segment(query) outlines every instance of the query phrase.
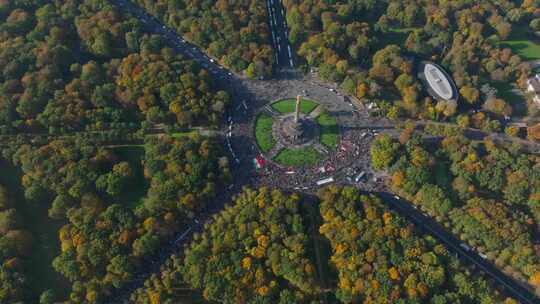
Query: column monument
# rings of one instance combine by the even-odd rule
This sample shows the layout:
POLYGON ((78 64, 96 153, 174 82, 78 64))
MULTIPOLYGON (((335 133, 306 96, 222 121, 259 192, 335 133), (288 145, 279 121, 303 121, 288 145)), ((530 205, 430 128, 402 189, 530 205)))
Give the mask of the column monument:
POLYGON ((293 115, 284 120, 282 128, 284 132, 284 136, 292 143, 300 143, 304 141, 304 119, 302 119, 300 115, 301 95, 297 95, 296 101, 295 108, 293 115))
POLYGON ((286 115, 280 122, 279 127, 279 134, 278 136, 290 145, 299 145, 307 142, 315 138, 319 134, 318 126, 312 118, 308 115, 301 115, 301 108, 302 96, 297 94, 295 105, 294 112, 286 115))
POLYGON ((300 107, 301 100, 301 96, 299 95, 297 95, 296 104, 295 114, 294 119, 294 121, 297 125, 299 123, 300 107))

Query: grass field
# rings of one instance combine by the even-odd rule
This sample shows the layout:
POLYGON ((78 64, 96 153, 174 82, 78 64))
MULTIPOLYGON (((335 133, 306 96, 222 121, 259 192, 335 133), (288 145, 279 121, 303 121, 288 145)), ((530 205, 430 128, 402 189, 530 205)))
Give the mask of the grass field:
POLYGON ((523 96, 511 91, 515 88, 508 82, 494 82, 490 84, 497 89, 497 96, 507 102, 512 108, 512 116, 520 116, 527 115, 527 101, 523 96))
POLYGON ((198 130, 194 129, 192 130, 181 132, 177 132, 171 133, 171 137, 175 138, 179 138, 193 136, 197 134, 198 132, 198 130))
POLYGON ((510 83, 506 82, 494 82, 490 84, 496 89, 497 89, 497 96, 512 105, 522 102, 524 102, 524 100, 522 96, 518 95, 512 91, 513 88, 510 83))
POLYGON ((44 291, 48 289, 54 289, 56 294, 59 298, 63 298, 67 297, 67 290, 69 290, 70 284, 63 276, 55 271, 52 266, 52 261, 60 252, 60 244, 58 238, 58 231, 63 225, 63 221, 54 220, 48 217, 48 212, 49 202, 43 201, 33 203, 25 201, 21 182, 22 172, 18 169, 3 161, 0 161, 0 166, 2 174, 0 174, 0 183, 6 187, 10 196, 16 203, 15 207, 23 219, 24 228, 32 233, 34 240, 31 255, 28 260, 28 269, 29 289, 35 300, 33 303, 37 303, 39 295, 44 291))
POLYGON ((511 49, 515 53, 519 55, 526 60, 533 60, 540 59, 540 42, 538 38, 534 37, 526 26, 514 26, 514 27, 510 36, 509 39, 500 42, 500 47, 507 47, 511 49))
MULTIPOLYGON (((294 112, 296 103, 296 99, 284 99, 276 102, 271 105, 272 108, 282 114, 290 113, 294 112)), ((318 105, 318 104, 310 100, 304 99, 302 99, 301 102, 300 107, 300 111, 305 114, 308 114, 315 109, 318 105)))
POLYGON ((286 148, 282 150, 275 156, 274 161, 286 166, 301 166, 314 165, 322 159, 322 155, 316 150, 312 147, 307 147, 300 149, 290 149, 286 148))
POLYGON ((129 191, 126 191, 117 198, 121 203, 132 208, 134 208, 141 204, 147 192, 149 186, 148 182, 144 177, 144 169, 141 162, 144 156, 144 146, 134 146, 132 147, 120 147, 113 149, 114 153, 121 159, 129 162, 130 165, 134 172, 135 178, 131 182, 129 186, 129 191))
POLYGON ((321 131, 320 142, 327 147, 333 149, 337 148, 338 140, 338 135, 339 133, 337 123, 335 118, 331 116, 326 113, 323 113, 317 117, 316 121, 321 126, 321 131))
POLYGON ((255 135, 257 144, 261 150, 266 153, 272 149, 276 143, 276 142, 272 135, 272 130, 273 120, 271 116, 264 113, 258 114, 255 124, 255 135))
MULTIPOLYGON (((322 219, 319 210, 319 203, 316 201, 303 200, 300 205, 302 214, 306 214, 305 220, 306 226, 310 235, 310 245, 306 248, 311 261, 315 262, 317 266, 317 276, 320 286, 324 288, 328 288, 328 283, 333 281, 336 277, 335 273, 332 269, 327 261, 330 261, 332 254, 332 249, 328 239, 321 235, 319 228, 322 224, 322 219)), ((322 299, 322 303, 328 303, 327 293, 321 294, 322 299)), ((337 303, 337 301, 332 301, 329 303, 337 303)))

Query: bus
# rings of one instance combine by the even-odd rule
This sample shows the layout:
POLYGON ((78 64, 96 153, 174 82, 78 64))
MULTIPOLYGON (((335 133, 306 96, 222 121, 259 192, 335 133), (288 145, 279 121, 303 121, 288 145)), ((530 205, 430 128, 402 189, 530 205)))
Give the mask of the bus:
POLYGON ((329 177, 329 178, 322 179, 316 182, 317 185, 319 186, 334 182, 334 178, 333 177, 329 177))

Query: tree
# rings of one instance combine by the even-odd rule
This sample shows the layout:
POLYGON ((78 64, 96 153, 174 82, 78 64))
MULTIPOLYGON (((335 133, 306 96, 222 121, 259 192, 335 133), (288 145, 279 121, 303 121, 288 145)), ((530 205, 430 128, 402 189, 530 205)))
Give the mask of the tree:
POLYGON ((185 258, 180 269, 184 279, 190 286, 202 289, 205 299, 221 299, 227 302, 242 299, 247 302, 258 301, 278 302, 287 289, 295 293, 287 293, 287 297, 293 297, 296 301, 321 293, 315 282, 314 264, 305 253, 308 239, 299 210, 299 197, 295 195, 288 196, 276 190, 272 191, 262 188, 257 191, 247 189, 238 196, 233 206, 222 211, 213 223, 208 225, 200 236, 196 237, 185 253, 185 258))
POLYGON ((0 214, 0 234, 3 235, 7 233, 11 230, 16 229, 20 227, 21 220, 15 209, 6 209, 8 210, 1 211, 0 214))
POLYGON ((108 274, 109 273, 120 278, 120 280, 113 278, 113 286, 117 288, 121 287, 122 283, 128 281, 132 278, 134 270, 134 266, 131 260, 127 256, 123 255, 118 255, 113 257, 107 267, 108 274))
POLYGON ((65 218, 66 214, 66 213, 70 207, 74 206, 75 204, 72 199, 72 198, 67 195, 62 194, 57 196, 54 199, 51 207, 48 211, 48 214, 50 218, 56 219, 60 219, 65 218))
POLYGON ((251 1, 234 2, 216 1, 208 5, 200 6, 191 1, 187 2, 185 6, 172 4, 166 1, 151 2, 139 0, 135 1, 156 17, 172 28, 176 29, 182 35, 228 67, 237 72, 243 72, 250 77, 256 77, 270 75, 273 62, 273 55, 270 44, 270 31, 268 26, 265 6, 263 2, 251 0, 251 1))
POLYGON ((52 304, 55 302, 55 298, 56 298, 53 290, 49 289, 45 291, 40 295, 39 304, 52 304))
POLYGON ((531 139, 529 140, 539 141, 540 139, 540 124, 538 124, 527 128, 527 138, 531 139))
POLYGON ((384 134, 377 137, 373 143, 371 149, 371 158, 374 168, 379 169, 387 169, 390 165, 396 156, 399 148, 399 144, 393 141, 388 135, 384 134))
POLYGON ((159 239, 154 235, 147 233, 142 236, 134 241, 133 244, 133 252, 135 256, 147 256, 155 252, 158 247, 159 243, 159 239))
POLYGON ((484 109, 498 115, 506 116, 510 116, 512 113, 512 107, 503 100, 501 99, 495 98, 491 98, 487 100, 486 101, 483 106, 484 109))
MULTIPOLYGON (((531 232, 532 217, 539 218, 540 214, 536 209, 539 201, 534 189, 540 182, 529 170, 537 165, 538 160, 518 151, 516 148, 502 147, 489 140, 476 144, 458 134, 445 137, 439 144, 420 140, 408 140, 399 158, 394 158, 389 164, 391 179, 391 189, 406 196, 422 209, 426 209, 442 224, 452 229, 464 242, 468 242, 479 251, 487 253, 489 258, 498 257, 498 264, 502 264, 501 259, 520 253, 527 262, 520 262, 510 259, 505 266, 514 273, 517 279, 524 283, 532 284, 529 270, 540 265, 540 259, 531 251, 523 248, 533 248, 535 229, 531 232), (529 215, 520 211, 518 216, 512 210, 524 209, 529 215)), ((427 287, 409 289, 409 294, 419 295, 428 291, 435 281, 442 280, 441 274, 434 269, 429 271, 429 280, 425 281, 427 287)), ((467 284, 468 294, 473 294, 467 284)))
POLYGON ((111 172, 101 176, 96 180, 96 188, 106 192, 112 196, 116 196, 123 192, 128 184, 131 178, 133 178, 133 171, 130 167, 129 163, 124 161, 114 165, 111 172))
POLYGON ((425 184, 416 194, 415 198, 415 202, 427 208, 436 214, 446 215, 452 208, 452 203, 446 196, 442 189, 435 185, 425 184))
POLYGON ((479 91, 476 89, 472 87, 464 86, 465 87, 461 87, 459 92, 465 99, 465 100, 471 104, 474 104, 478 102, 479 100, 479 91))
POLYGON ((485 289, 492 289, 484 279, 464 273, 465 266, 461 265, 458 260, 450 256, 445 248, 431 238, 420 233, 402 217, 388 209, 382 201, 374 196, 361 196, 355 188, 330 186, 319 191, 318 196, 320 200, 319 209, 322 221, 319 231, 329 242, 332 249, 330 260, 337 273, 337 287, 334 294, 342 304, 369 299, 375 302, 382 302, 390 300, 396 303, 411 301, 421 302, 426 301, 431 302, 436 294, 441 299, 451 301, 456 299, 456 293, 461 293, 460 288, 470 290, 468 297, 474 301, 502 301, 494 292, 486 293, 485 289), (462 285, 448 284, 462 276, 467 276, 462 285))

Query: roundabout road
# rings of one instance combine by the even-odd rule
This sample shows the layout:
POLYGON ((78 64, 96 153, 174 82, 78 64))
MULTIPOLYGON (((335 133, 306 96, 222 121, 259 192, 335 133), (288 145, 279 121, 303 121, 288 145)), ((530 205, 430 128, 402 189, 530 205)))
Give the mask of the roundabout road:
MULTIPOLYGON (((314 78, 291 71, 285 71, 277 75, 276 79, 262 81, 245 79, 234 74, 219 65, 196 47, 185 40, 173 30, 166 27, 139 7, 126 0, 110 0, 123 11, 131 14, 140 20, 149 32, 162 35, 168 39, 172 48, 177 52, 198 62, 210 72, 220 87, 230 92, 233 101, 227 112, 221 132, 228 135, 217 138, 231 148, 231 170, 233 174, 233 184, 218 195, 201 216, 185 224, 186 228, 164 245, 158 255, 148 260, 148 266, 141 269, 134 280, 121 289, 115 290, 108 303, 129 303, 129 295, 136 289, 142 287, 145 280, 151 275, 160 271, 160 265, 171 255, 179 252, 195 232, 201 230, 204 223, 211 220, 211 215, 220 211, 243 186, 266 186, 313 193, 319 188, 315 183, 317 179, 332 176, 337 184, 355 184, 359 189, 380 195, 394 210, 415 222, 418 226, 436 237, 450 249, 457 253, 464 261, 472 263, 503 286, 510 295, 524 303, 537 303, 537 299, 522 286, 501 272, 490 263, 471 250, 464 250, 460 242, 433 220, 424 216, 407 202, 393 197, 390 193, 384 192, 384 187, 379 178, 377 183, 370 174, 369 147, 375 133, 382 132, 398 135, 393 124, 389 120, 369 117, 366 111, 357 109, 335 91, 320 83, 314 78), (309 99, 313 99, 325 106, 329 113, 336 117, 340 126, 341 146, 335 154, 328 157, 330 164, 338 164, 333 172, 322 173, 315 168, 294 169, 295 174, 289 174, 281 168, 269 168, 265 174, 254 174, 252 159, 260 153, 254 141, 254 115, 272 100, 295 97, 298 93, 304 95, 309 99), (348 180, 350 173, 348 168, 357 168, 368 172, 368 179, 360 183, 348 180)), ((272 0, 276 8, 282 4, 277 0, 272 0)), ((274 29, 286 30, 285 25, 274 29)), ((282 36, 287 33, 276 33, 282 36)), ((286 57, 283 53, 277 55, 286 57)))
MULTIPOLYGON (((357 110, 341 96, 325 87, 320 85, 308 76, 298 75, 292 75, 288 73, 280 78, 263 81, 257 81, 242 79, 234 84, 235 99, 246 100, 251 107, 247 111, 240 106, 233 116, 235 122, 233 130, 233 137, 248 139, 252 148, 245 149, 245 145, 242 141, 237 144, 233 141, 233 150, 251 165, 251 160, 261 153, 255 144, 254 135, 255 119, 258 112, 275 100, 290 98, 305 92, 304 97, 315 101, 324 107, 330 115, 336 118, 340 134, 340 144, 336 152, 330 151, 323 162, 319 166, 304 168, 285 168, 275 165, 270 160, 268 167, 258 175, 253 176, 251 185, 258 186, 264 185, 283 189, 313 192, 317 190, 316 181, 332 176, 338 184, 348 184, 347 175, 343 171, 347 168, 357 168, 361 171, 370 171, 369 146, 372 139, 374 130, 393 129, 392 124, 385 119, 371 118, 366 111, 357 110), (318 169, 324 165, 330 168, 334 168, 333 172, 322 172, 318 169)), ((374 190, 372 184, 360 184, 364 190, 374 190)))

